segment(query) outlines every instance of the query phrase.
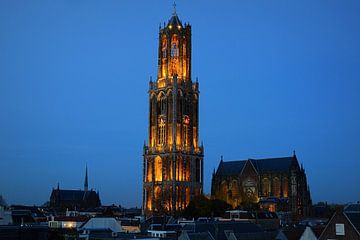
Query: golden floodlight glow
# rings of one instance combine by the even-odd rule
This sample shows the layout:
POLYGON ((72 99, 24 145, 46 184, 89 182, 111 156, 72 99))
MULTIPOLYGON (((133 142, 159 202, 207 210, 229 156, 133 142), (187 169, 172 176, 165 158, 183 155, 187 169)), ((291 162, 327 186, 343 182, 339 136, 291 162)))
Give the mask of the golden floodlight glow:
POLYGON ((64 223, 64 228, 71 228, 75 227, 75 223, 69 222, 71 223, 64 223))
POLYGON ((156 82, 150 80, 149 91, 148 145, 144 144, 143 151, 143 203, 142 207, 145 215, 149 216, 153 214, 174 214, 185 209, 193 197, 202 194, 203 190, 203 148, 198 146, 199 117, 198 82, 193 82, 191 78, 191 25, 182 25, 175 12, 167 24, 159 28, 158 65, 156 82))

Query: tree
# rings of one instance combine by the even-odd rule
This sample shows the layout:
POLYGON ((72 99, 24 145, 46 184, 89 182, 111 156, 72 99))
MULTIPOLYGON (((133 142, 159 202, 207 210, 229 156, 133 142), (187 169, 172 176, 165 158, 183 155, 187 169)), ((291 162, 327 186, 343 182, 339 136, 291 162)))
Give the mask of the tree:
POLYGON ((252 201, 251 201, 247 200, 249 201, 244 201, 236 208, 239 209, 247 211, 256 211, 260 210, 260 208, 259 203, 252 201))
POLYGON ((228 204, 224 201, 215 199, 216 200, 211 200, 202 195, 200 195, 191 200, 189 204, 183 213, 183 216, 189 218, 210 217, 214 217, 223 216, 226 210, 230 210, 232 206, 228 204))
POLYGON ((211 199, 211 211, 212 215, 216 217, 221 216, 223 216, 227 210, 231 210, 232 208, 232 206, 224 201, 222 200, 217 199, 213 199, 212 201, 211 199))

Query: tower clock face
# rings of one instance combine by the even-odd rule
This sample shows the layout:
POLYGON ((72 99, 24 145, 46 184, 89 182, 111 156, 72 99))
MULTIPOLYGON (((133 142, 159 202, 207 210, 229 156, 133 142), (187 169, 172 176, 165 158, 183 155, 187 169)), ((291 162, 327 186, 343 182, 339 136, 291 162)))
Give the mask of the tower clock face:
POLYGON ((185 123, 183 124, 189 125, 190 124, 190 120, 189 116, 185 115, 184 118, 183 122, 185 123))
POLYGON ((165 121, 163 116, 161 116, 160 115, 159 120, 160 125, 165 124, 165 121))

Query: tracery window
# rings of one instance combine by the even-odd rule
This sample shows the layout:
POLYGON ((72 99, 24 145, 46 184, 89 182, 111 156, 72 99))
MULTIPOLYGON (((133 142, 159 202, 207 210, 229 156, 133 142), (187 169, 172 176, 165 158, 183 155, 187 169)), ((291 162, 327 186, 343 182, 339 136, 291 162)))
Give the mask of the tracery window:
POLYGON ((270 192, 270 182, 268 178, 263 178, 262 183, 262 191, 264 196, 269 196, 270 192))
POLYGON ((178 36, 175 34, 174 34, 171 41, 171 45, 170 54, 171 58, 170 65, 170 75, 173 76, 177 74, 179 74, 179 64, 178 60, 179 52, 179 43, 178 36))
POLYGON ((162 43, 162 66, 161 73, 162 77, 165 77, 166 75, 166 66, 167 50, 167 40, 166 36, 163 36, 162 43))
POLYGON ((163 58, 166 58, 167 54, 167 50, 166 52, 167 46, 167 41, 166 36, 164 36, 162 42, 162 52, 163 58))
POLYGON ((276 178, 273 178, 273 196, 280 197, 280 191, 281 185, 280 181, 278 177, 274 177, 276 178))
POLYGON ((165 114, 166 110, 166 97, 164 93, 162 92, 158 95, 157 104, 157 113, 158 115, 163 114, 165 114))
POLYGON ((155 159, 155 167, 154 171, 155 175, 155 181, 162 181, 162 161, 161 157, 157 156, 155 159))
POLYGON ((184 143, 185 147, 188 147, 189 145, 189 128, 187 124, 183 124, 184 138, 184 143))
POLYGON ((147 181, 150 182, 152 181, 152 169, 153 169, 152 167, 152 163, 151 159, 148 159, 147 162, 147 181))
POLYGON ((171 57, 178 57, 179 53, 177 42, 173 42, 171 48, 171 57))
POLYGON ((283 197, 288 197, 288 183, 289 185, 288 179, 289 178, 285 177, 283 179, 283 197))
POLYGON ((190 144, 189 133, 190 127, 189 129, 190 119, 188 115, 185 115, 183 118, 183 123, 184 139, 184 143, 185 147, 188 147, 190 144))
POLYGON ((164 145, 165 141, 166 133, 165 129, 166 129, 165 127, 166 123, 165 125, 165 120, 163 116, 161 116, 159 117, 158 130, 158 144, 160 145, 164 145))

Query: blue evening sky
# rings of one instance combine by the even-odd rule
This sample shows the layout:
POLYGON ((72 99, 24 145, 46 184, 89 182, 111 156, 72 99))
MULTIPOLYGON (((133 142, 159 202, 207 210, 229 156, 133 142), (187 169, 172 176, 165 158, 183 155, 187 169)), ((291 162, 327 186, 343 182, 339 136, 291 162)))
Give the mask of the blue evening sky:
MULTIPOLYGON (((83 187, 85 164, 89 167, 89 187, 99 190, 103 204, 121 204, 128 207, 141 205, 142 171, 142 147, 147 135, 148 111, 148 83, 150 74, 155 78, 157 71, 158 24, 169 19, 172 12, 172 0, 111 0, 105 1, 81 0, 51 1, 1 0, 0 8, 0 192, 10 204, 41 204, 49 200, 51 190, 59 181, 61 188, 79 189, 83 187)), ((200 78, 200 137, 205 147, 205 192, 209 194, 212 170, 217 167, 222 154, 226 160, 291 156, 293 149, 306 170, 314 202, 323 201, 343 203, 360 200, 360 0, 340 0, 254 0, 192 1, 178 0, 177 12, 182 22, 189 22, 193 25, 192 76, 200 78)))

